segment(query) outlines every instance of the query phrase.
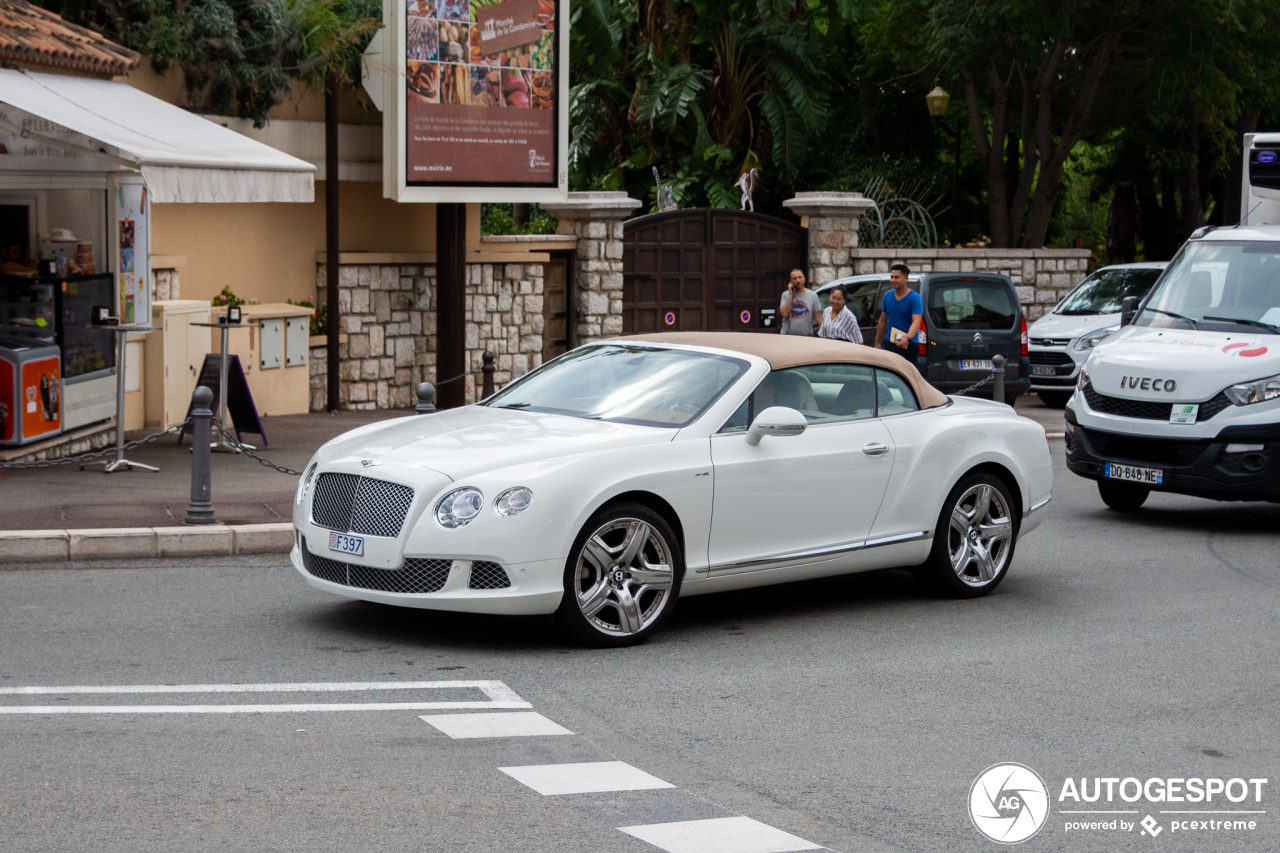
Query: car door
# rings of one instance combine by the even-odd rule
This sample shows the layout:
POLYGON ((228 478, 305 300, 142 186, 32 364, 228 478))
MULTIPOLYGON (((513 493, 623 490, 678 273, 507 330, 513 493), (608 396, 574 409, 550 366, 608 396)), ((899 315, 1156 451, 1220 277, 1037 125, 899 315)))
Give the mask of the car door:
POLYGON ((746 572, 835 558, 850 552, 866 539, 882 500, 893 464, 893 442, 889 431, 875 415, 873 372, 869 367, 839 364, 810 366, 772 372, 722 430, 711 439, 714 487, 709 553, 712 574, 746 572), (753 417, 772 404, 799 409, 809 422, 805 432, 795 436, 763 438, 755 447, 746 442, 745 430, 753 417))

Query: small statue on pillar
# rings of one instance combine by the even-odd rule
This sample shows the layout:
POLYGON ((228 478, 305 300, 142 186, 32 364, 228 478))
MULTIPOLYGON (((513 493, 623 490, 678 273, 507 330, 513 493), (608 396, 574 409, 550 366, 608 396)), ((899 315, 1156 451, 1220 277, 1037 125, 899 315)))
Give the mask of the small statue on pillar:
POLYGON ((661 179, 657 167, 653 166, 653 172, 657 188, 657 204, 658 212, 664 212, 676 209, 676 205, 673 196, 673 188, 668 184, 664 184, 661 179))
POLYGON ((740 209, 754 212, 753 193, 759 182, 759 170, 753 167, 742 172, 734 186, 738 188, 741 194, 740 209))

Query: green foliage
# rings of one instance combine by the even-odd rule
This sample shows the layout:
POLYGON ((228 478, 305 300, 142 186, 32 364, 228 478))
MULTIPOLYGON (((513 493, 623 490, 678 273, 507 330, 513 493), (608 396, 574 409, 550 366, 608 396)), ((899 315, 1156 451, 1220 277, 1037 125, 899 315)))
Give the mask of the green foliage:
POLYGON ((530 204, 529 217, 525 223, 518 225, 513 220, 513 204, 492 203, 482 205, 482 235, 539 234, 549 235, 558 233, 558 221, 536 204, 530 204))
POLYGON ((350 84, 358 78, 360 54, 381 22, 381 3, 376 0, 51 0, 46 5, 69 20, 90 27, 144 55, 158 74, 180 67, 192 103, 205 110, 252 119, 258 127, 266 123, 268 111, 290 92, 292 78, 315 84, 334 72, 340 83, 350 84))
POLYGON ((314 309, 309 321, 309 336, 316 336, 325 335, 327 331, 328 315, 327 304, 316 308, 312 300, 306 298, 299 300, 288 298, 286 303, 314 309))

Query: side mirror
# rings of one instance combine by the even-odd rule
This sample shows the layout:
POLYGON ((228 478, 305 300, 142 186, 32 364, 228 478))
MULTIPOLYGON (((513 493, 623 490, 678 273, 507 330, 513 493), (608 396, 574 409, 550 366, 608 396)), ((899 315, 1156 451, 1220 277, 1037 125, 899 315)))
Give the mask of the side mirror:
POLYGON ((775 406, 766 409, 759 413, 748 429, 746 437, 747 443, 752 446, 758 445, 764 436, 794 436, 803 433, 807 427, 807 420, 799 411, 787 407, 775 406))
POLYGON ((1122 328, 1130 324, 1137 309, 1139 301, 1138 296, 1127 296, 1122 301, 1120 324, 1122 328))

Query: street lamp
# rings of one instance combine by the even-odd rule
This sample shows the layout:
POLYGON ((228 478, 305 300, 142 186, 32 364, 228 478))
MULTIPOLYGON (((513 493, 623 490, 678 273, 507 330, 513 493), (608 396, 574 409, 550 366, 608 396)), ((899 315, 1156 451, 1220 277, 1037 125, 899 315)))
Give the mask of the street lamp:
POLYGON ((926 103, 930 117, 939 118, 945 116, 950 100, 950 95, 943 89, 936 85, 925 97, 926 103))
MULTIPOLYGON (((941 120, 945 117, 951 96, 940 86, 936 85, 925 97, 927 109, 931 118, 938 120, 940 126, 945 128, 946 124, 941 120)), ((957 212, 956 208, 958 196, 957 192, 960 149, 960 120, 956 119, 956 126, 952 132, 954 145, 953 156, 953 172, 951 186, 951 216, 953 223, 956 222, 957 212)), ((955 233, 953 229, 952 238, 954 239, 955 233)))

